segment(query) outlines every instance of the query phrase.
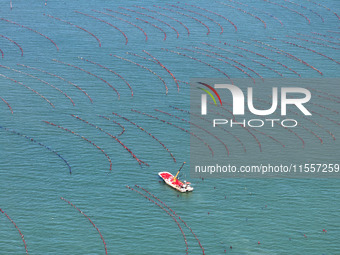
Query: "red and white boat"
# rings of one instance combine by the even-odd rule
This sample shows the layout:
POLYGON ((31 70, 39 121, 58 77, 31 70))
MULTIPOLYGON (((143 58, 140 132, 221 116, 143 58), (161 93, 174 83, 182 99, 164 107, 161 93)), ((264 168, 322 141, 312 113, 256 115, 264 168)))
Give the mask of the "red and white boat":
POLYGON ((192 183, 185 181, 183 181, 183 182, 177 179, 177 176, 185 163, 185 161, 182 166, 174 177, 171 173, 167 172, 159 172, 158 174, 164 181, 167 184, 178 191, 183 193, 193 191, 194 188, 189 185, 192 183))

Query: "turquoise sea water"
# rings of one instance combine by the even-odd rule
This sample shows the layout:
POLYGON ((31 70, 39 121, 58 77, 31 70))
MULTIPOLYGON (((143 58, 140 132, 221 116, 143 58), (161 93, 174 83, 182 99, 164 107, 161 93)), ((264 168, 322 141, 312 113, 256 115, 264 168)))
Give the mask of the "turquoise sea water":
MULTIPOLYGON (((55 1, 21 1, 13 1, 12 11, 7 0, 1 2, 1 17, 29 27, 51 38, 58 46, 60 51, 46 38, 22 27, 0 20, 0 34, 18 43, 23 48, 23 57, 18 46, 0 36, 0 48, 4 54, 0 64, 35 76, 59 88, 74 100, 75 106, 61 93, 38 80, 5 68, 0 68, 0 74, 21 82, 35 90, 52 102, 55 108, 33 92, 5 78, 0 76, 0 96, 11 105, 13 114, 4 102, 0 100, 0 126, 28 136, 60 154, 72 167, 72 176, 63 160, 46 148, 4 129, 0 129, 0 208, 7 213, 22 231, 30 254, 105 254, 104 245, 97 231, 83 215, 59 198, 64 197, 89 216, 100 231, 107 245, 108 254, 185 254, 186 247, 180 229, 169 215, 153 203, 125 187, 137 184, 151 192, 173 209, 196 234, 207 254, 254 254, 340 254, 339 179, 190 179, 188 165, 184 169, 182 177, 192 181, 196 191, 189 194, 180 194, 161 183, 157 175, 159 171, 175 172, 183 162, 189 160, 189 135, 174 127, 131 111, 135 109, 167 120, 184 128, 190 128, 187 124, 155 111, 155 107, 188 119, 186 114, 171 110, 169 104, 189 110, 189 85, 181 82, 179 93, 172 77, 159 65, 138 57, 125 54, 129 52, 149 58, 142 50, 149 52, 170 70, 178 80, 188 82, 194 77, 224 77, 221 73, 206 65, 185 57, 161 50, 165 48, 192 56, 219 68, 234 78, 245 78, 246 74, 217 60, 178 48, 198 47, 218 52, 246 65, 266 78, 281 78, 278 74, 250 60, 254 59, 290 78, 297 78, 296 74, 281 65, 245 51, 224 45, 224 42, 262 54, 279 62, 300 73, 302 78, 322 77, 318 72, 297 61, 256 46, 254 40, 259 40, 291 53, 323 72, 323 77, 339 77, 339 65, 325 57, 271 38, 276 38, 310 48, 339 61, 339 24, 339 20, 332 11, 339 12, 339 1, 319 1, 333 11, 328 10, 309 1, 299 1, 306 9, 281 0, 274 1, 310 18, 310 24, 300 15, 292 11, 264 1, 242 1, 247 7, 228 1, 224 3, 244 10, 263 19, 267 27, 255 17, 217 2, 191 1, 186 2, 219 13, 234 22, 238 30, 221 17, 181 3, 176 4, 212 18, 225 29, 222 35, 217 24, 207 18, 182 10, 177 11, 198 18, 211 29, 208 36, 206 27, 194 19, 152 6, 177 9, 166 4, 173 2, 131 1, 55 1), (121 145, 98 129, 76 119, 71 114, 78 116, 114 135, 120 134, 122 127, 98 116, 106 116, 125 126, 125 133, 118 137, 136 156, 150 165, 141 167, 121 145), (175 156, 177 164, 157 141, 127 121, 110 113, 115 112, 136 123, 159 139, 175 156), (49 121, 75 132, 101 147, 112 160, 112 172, 109 162, 103 153, 84 139, 42 122, 49 121), (35 67, 58 75, 82 88, 92 98, 93 104, 86 95, 69 83, 35 70, 26 69, 18 64, 35 67), (134 97, 127 85, 115 75, 88 62, 82 61, 80 56, 112 69, 124 77, 133 89, 134 97), (58 63, 52 59, 78 66, 102 78, 114 86, 120 94, 119 101, 116 93, 104 82, 75 68, 58 63), (168 87, 167 96, 163 83, 152 73, 135 65, 108 55, 122 56, 149 68, 164 79, 168 87), (142 28, 148 35, 148 42, 140 30, 125 22, 91 11, 93 9, 106 12, 134 23, 142 28), (75 27, 43 15, 44 13, 66 20, 95 34, 102 42, 101 48, 94 37, 75 27), (163 23, 119 8, 129 8, 161 19, 175 28, 180 36, 163 23), (111 23, 124 31, 128 39, 127 45, 123 35, 113 27, 73 11, 89 14, 111 23), (181 21, 190 31, 189 37, 184 26, 173 20, 135 7, 136 5, 155 10, 181 21), (248 57, 248 59, 203 45, 203 41, 248 57), (135 17, 154 23, 168 34, 165 41, 163 32, 135 17), (305 34, 301 38, 320 43, 324 45, 293 39, 298 33, 305 34), (130 17, 103 10, 105 8, 131 15, 130 17), (306 36, 317 37, 328 41, 314 39, 306 36), (309 9, 321 15, 323 20, 309 9), (274 17, 282 21, 283 26, 274 17)), ((0 214, 0 254, 25 254, 25 248, 19 233, 5 215, 0 214)), ((257 146, 249 135, 241 138, 249 146, 246 154, 237 148, 231 151, 230 157, 244 157, 246 163, 250 163, 257 146)), ((189 254, 203 254, 198 243, 188 228, 177 219, 187 238, 189 254)), ((315 126, 308 126, 322 138, 324 145, 318 143, 314 153, 322 153, 322 146, 332 146, 335 142, 327 132, 315 126)), ((339 111, 338 103, 328 100, 337 98, 317 92, 321 101, 314 101, 339 111)), ((309 152, 314 150, 315 139, 305 130, 300 130, 309 152)), ((284 156, 284 149, 262 137, 264 151, 276 150, 284 156)), ((314 110, 338 121, 339 115, 327 109, 314 106, 314 110)), ((338 124, 328 123, 332 133, 338 138, 340 132, 338 124)), ((339 87, 324 92, 340 97, 339 87)), ((332 159, 340 158, 336 147, 332 159)), ((233 140, 231 147, 240 146, 233 140)), ((301 149, 301 155, 307 157, 301 149)))

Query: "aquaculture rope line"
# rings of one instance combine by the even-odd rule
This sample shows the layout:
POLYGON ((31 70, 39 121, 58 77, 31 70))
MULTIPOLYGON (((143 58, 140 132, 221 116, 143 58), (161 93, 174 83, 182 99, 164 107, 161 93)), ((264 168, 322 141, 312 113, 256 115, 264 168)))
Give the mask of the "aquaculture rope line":
POLYGON ((24 244, 25 250, 27 255, 29 254, 27 248, 26 242, 24 238, 24 236, 21 231, 16 224, 9 216, 9 215, 0 208, 0 212, 4 214, 5 214, 5 215, 8 219, 12 223, 19 233, 21 237, 24 244))
POLYGON ((133 92, 132 88, 129 83, 128 83, 124 77, 123 77, 118 73, 107 67, 93 61, 86 59, 82 57, 79 57, 80 59, 96 65, 114 74, 120 78, 120 79, 124 81, 129 88, 131 92, 131 96, 133 96, 133 92))
POLYGON ((177 39, 179 37, 179 33, 174 27, 167 23, 162 20, 161 20, 150 15, 145 14, 134 10, 122 7, 118 7, 121 9, 125 10, 139 14, 143 16, 145 16, 160 22, 171 28, 173 30, 174 30, 177 35, 177 39))
POLYGON ((182 228, 179 223, 173 215, 163 207, 159 204, 153 200, 149 197, 135 189, 127 185, 126 186, 127 188, 131 190, 136 192, 137 193, 155 204, 163 210, 174 220, 181 232, 183 236, 186 248, 186 255, 188 254, 188 246, 186 236, 182 228))
POLYGON ((133 109, 131 109, 131 111, 147 116, 151 118, 156 119, 162 122, 175 127, 193 136, 199 140, 205 145, 206 145, 211 152, 213 157, 214 153, 212 149, 209 144, 208 144, 201 138, 192 132, 176 125, 167 121, 160 119, 159 118, 146 113, 141 112, 133 109))
POLYGON ((134 7, 139 8, 143 10, 144 10, 155 13, 162 16, 166 17, 173 20, 178 23, 186 29, 187 31, 188 36, 190 35, 190 31, 189 28, 180 21, 179 20, 167 15, 153 10, 143 7, 134 5, 134 7))
POLYGON ((160 144, 161 144, 164 149, 168 152, 169 152, 170 155, 174 161, 175 163, 176 161, 176 160, 172 153, 160 140, 150 133, 140 126, 134 122, 131 121, 125 117, 113 112, 111 113, 113 114, 121 118, 122 118, 128 122, 134 125, 141 130, 146 133, 154 139, 160 144))
POLYGON ((18 135, 27 139, 28 140, 41 146, 58 156, 61 160, 63 160, 69 169, 69 173, 72 174, 71 167, 69 163, 57 152, 49 147, 43 144, 28 136, 20 133, 14 130, 9 129, 5 127, 0 126, 0 128, 12 133, 18 135))
POLYGON ((88 14, 83 13, 78 11, 73 11, 76 13, 81 14, 88 17, 95 19, 104 23, 114 28, 120 32, 125 38, 125 44, 129 43, 128 42, 128 38, 124 32, 120 29, 112 24, 106 21, 101 19, 88 14))
POLYGON ((19 66, 24 67, 28 69, 35 70, 49 75, 57 78, 66 82, 75 87, 87 96, 91 102, 92 104, 93 102, 93 101, 91 97, 87 94, 87 92, 82 89, 82 88, 75 84, 67 80, 62 77, 52 73, 46 71, 41 69, 25 65, 21 64, 16 64, 19 66))
POLYGON ((110 54, 109 55, 114 57, 136 65, 150 72, 156 76, 161 80, 165 87, 166 93, 167 95, 168 91, 168 88, 165 82, 160 76, 150 69, 131 60, 127 59, 124 58, 116 55, 110 54))
POLYGON ((212 136, 222 144, 225 147, 228 157, 230 153, 228 148, 226 144, 220 139, 215 135, 213 134, 209 131, 192 122, 169 113, 158 109, 155 109, 155 111, 160 112, 169 116, 173 117, 182 121, 190 124, 202 130, 212 136))
POLYGON ((21 82, 15 80, 2 74, 0 74, 0 76, 18 84, 21 85, 30 90, 42 98, 47 102, 54 108, 56 107, 45 97, 39 93, 35 90, 30 87, 25 85, 21 82))
POLYGON ((193 231, 181 217, 172 209, 157 197, 144 188, 140 186, 136 185, 135 185, 136 187, 141 189, 156 199, 167 208, 174 214, 172 215, 174 215, 180 219, 183 223, 191 232, 193 234, 199 245, 202 250, 203 254, 204 255, 205 253, 203 246, 202 246, 200 241, 197 237, 197 236, 193 231))
POLYGON ((92 33, 82 27, 79 26, 67 21, 51 15, 47 14, 44 13, 43 15, 57 20, 65 23, 75 27, 84 31, 92 36, 96 39, 99 44, 99 47, 101 47, 101 42, 99 38, 92 33))
POLYGON ((80 213, 89 220, 89 221, 97 231, 99 234, 103 242, 105 250, 105 254, 107 254, 107 248, 106 243, 99 229, 98 228, 93 222, 85 213, 72 203, 64 198, 62 197, 60 197, 60 199, 66 202, 73 207, 80 213))
POLYGON ((145 162, 143 161, 138 158, 137 157, 130 149, 121 142, 118 138, 107 132, 101 128, 83 119, 78 116, 71 114, 71 116, 89 125, 94 127, 102 132, 103 132, 109 136, 114 139, 126 150, 130 153, 137 162, 141 165, 142 164, 146 164, 144 165, 150 166, 145 162))
POLYGON ((0 97, 5 104, 7 105, 13 115, 13 110, 9 103, 3 98, 0 96, 0 97))
MULTIPOLYGON (((201 116, 195 114, 189 111, 181 109, 177 107, 172 106, 168 106, 171 108, 175 109, 175 110, 183 112, 188 114, 199 118, 205 121, 206 122, 211 123, 210 121, 205 118, 204 118, 201 116)), ((236 136, 229 131, 224 128, 223 129, 220 125, 216 126, 223 130, 227 133, 233 136, 241 145, 244 151, 245 153, 246 151, 246 149, 242 141, 236 136)))
POLYGON ((107 155, 105 151, 93 142, 89 140, 83 136, 80 135, 74 132, 73 131, 58 125, 51 122, 46 121, 42 121, 45 122, 47 124, 57 127, 67 132, 74 134, 74 135, 79 137, 91 144, 103 153, 107 158, 110 164, 110 172, 112 169, 112 165, 111 158, 107 155))
POLYGON ((0 34, 0 37, 2 37, 6 39, 14 44, 19 48, 21 52, 21 56, 23 56, 23 49, 22 48, 18 43, 11 39, 5 36, 0 34))
POLYGON ((53 88, 62 94, 67 98, 68 98, 73 105, 74 106, 75 106, 74 102, 71 97, 70 97, 64 92, 58 88, 48 82, 37 77, 28 73, 18 70, 1 65, 0 66, 1 68, 5 68, 12 71, 17 72, 32 78, 37 80, 53 88))
POLYGON ((118 99, 120 99, 120 95, 119 93, 112 85, 102 78, 84 69, 74 65, 67 63, 54 59, 52 59, 52 61, 62 64, 73 67, 84 72, 97 78, 98 79, 99 79, 105 83, 111 88, 115 91, 118 96, 118 99))
POLYGON ((177 80, 171 71, 167 68, 156 58, 148 52, 145 50, 142 51, 154 59, 158 65, 159 65, 169 73, 175 82, 177 87, 179 93, 179 86, 177 80))
POLYGON ((211 21, 219 26, 221 30, 220 35, 223 34, 224 29, 223 28, 220 23, 219 23, 213 19, 203 14, 193 11, 189 9, 178 6, 171 4, 167 4, 166 2, 166 5, 179 9, 190 12, 203 17, 211 21))
MULTIPOLYGON (((148 37, 145 31, 139 26, 129 21, 119 17, 103 12, 95 10, 91 10, 94 12, 100 13, 114 18, 118 19, 135 27, 141 31, 142 31, 145 36, 145 41, 149 40, 148 39, 148 37)), ((110 11, 112 12, 113 11, 109 9, 105 9, 105 10, 110 11)))
POLYGON ((121 136, 125 131, 125 127, 119 123, 114 120, 111 119, 105 116, 99 115, 98 116, 107 120, 111 121, 116 124, 120 127, 122 128, 121 134, 120 132, 116 137, 121 136))

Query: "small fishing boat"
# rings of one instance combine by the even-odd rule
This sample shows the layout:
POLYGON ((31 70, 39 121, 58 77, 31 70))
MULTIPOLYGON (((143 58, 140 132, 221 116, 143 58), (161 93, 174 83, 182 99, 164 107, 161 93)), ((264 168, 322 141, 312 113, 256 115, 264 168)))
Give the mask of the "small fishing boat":
POLYGON ((175 177, 171 173, 167 172, 159 172, 158 175, 163 179, 165 183, 178 191, 183 193, 193 191, 194 188, 189 185, 192 183, 185 181, 181 181, 177 179, 177 177, 182 168, 186 162, 184 162, 181 167, 178 171, 175 177))

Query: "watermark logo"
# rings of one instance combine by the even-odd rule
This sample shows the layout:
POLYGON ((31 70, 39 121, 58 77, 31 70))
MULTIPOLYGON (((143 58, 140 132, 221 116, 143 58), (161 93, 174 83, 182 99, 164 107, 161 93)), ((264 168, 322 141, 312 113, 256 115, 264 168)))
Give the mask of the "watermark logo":
MULTIPOLYGON (((270 108, 266 109, 256 109, 253 102, 253 87, 247 87, 247 106, 250 113, 259 116, 268 116, 274 113, 278 107, 281 109, 281 116, 287 116, 287 105, 293 105, 301 111, 304 115, 309 116, 313 115, 307 110, 307 108, 303 105, 311 100, 311 92, 307 89, 299 87, 281 87, 280 92, 281 98, 279 107, 279 91, 277 87, 273 87, 271 93, 272 102, 270 108), (298 98, 291 97, 294 95, 299 94, 298 98)), ((218 98, 222 107, 222 101, 216 89, 225 89, 232 94, 232 111, 233 115, 245 115, 245 96, 242 90, 237 86, 230 84, 215 84, 213 87, 205 83, 199 82, 199 84, 203 85, 210 89, 218 98)), ((207 115, 207 95, 210 95, 216 105, 216 101, 211 92, 203 88, 199 88, 202 90, 208 94, 203 94, 201 94, 201 115, 207 115)), ((274 126, 274 121, 279 121, 279 119, 265 119, 265 121, 257 119, 248 120, 249 126, 256 127, 262 127, 267 120, 274 126), (251 124, 255 122, 259 123, 257 125, 251 124)), ((226 124, 230 121, 223 119, 214 119, 213 124, 214 128, 218 124, 226 124)), ((293 119, 287 119, 282 122, 289 121, 295 123, 289 127, 297 127, 297 121, 293 119)), ((246 125, 246 119, 241 122, 233 122, 236 124, 241 124, 246 125)), ((232 127, 232 120, 230 120, 231 124, 232 127)))
MULTIPOLYGON (((281 115, 286 115, 287 109, 287 105, 290 104, 294 105, 305 115, 312 115, 306 108, 303 104, 308 102, 311 98, 311 94, 310 91, 304 88, 294 87, 282 87, 281 90, 281 115), (302 98, 288 98, 288 93, 299 93, 305 96, 302 98)), ((245 98, 244 94, 240 88, 234 85, 228 84, 215 84, 214 87, 216 88, 227 89, 231 92, 233 99, 233 115, 244 115, 245 109, 245 98)), ((269 115, 275 112, 278 106, 278 88, 273 86, 272 91, 272 104, 270 108, 265 110, 260 110, 255 108, 253 102, 253 88, 248 86, 247 91, 247 102, 248 108, 250 112, 256 115, 263 116, 269 115)), ((206 116, 207 112, 207 99, 206 94, 201 94, 201 114, 206 116)), ((222 102, 219 95, 215 89, 209 85, 201 82, 199 83, 211 89, 217 96, 220 101, 222 107, 222 102)), ((210 92, 205 89, 200 88, 211 96, 216 106, 216 101, 210 92)))

